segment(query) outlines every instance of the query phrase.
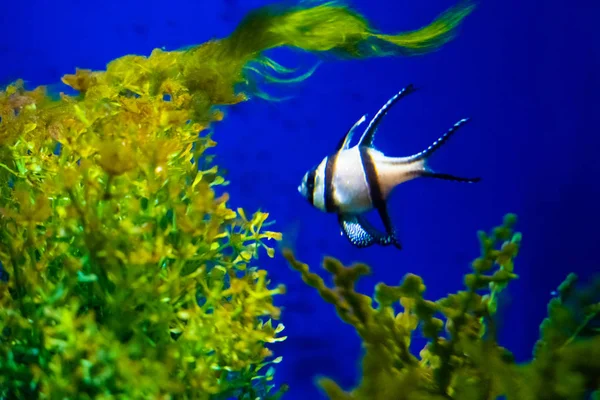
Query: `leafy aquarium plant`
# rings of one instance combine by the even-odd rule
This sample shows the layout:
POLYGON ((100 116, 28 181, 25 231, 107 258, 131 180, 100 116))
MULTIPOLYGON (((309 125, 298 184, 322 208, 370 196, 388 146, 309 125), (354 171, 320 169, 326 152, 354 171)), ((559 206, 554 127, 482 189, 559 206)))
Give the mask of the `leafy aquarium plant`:
POLYGON ((79 70, 62 78, 73 94, 49 90, 55 86, 28 88, 20 80, 0 90, 0 320, 0 399, 140 399, 277 399, 286 391, 273 385, 273 365, 281 361, 271 347, 283 339, 279 311, 272 298, 285 292, 284 285, 275 286, 257 262, 264 254, 274 257, 273 241, 281 240, 281 233, 268 230, 269 214, 234 208, 225 190, 226 179, 210 152, 217 145, 211 130, 224 116, 222 109, 261 94, 258 82, 294 82, 308 78, 310 73, 287 79, 291 71, 262 54, 266 49, 287 46, 313 53, 329 53, 345 59, 395 55, 419 55, 438 48, 452 38, 458 25, 473 9, 469 3, 459 3, 420 29, 388 35, 374 30, 364 16, 337 2, 309 3, 292 7, 265 7, 250 13, 229 37, 174 51, 154 50, 149 56, 129 55, 110 61, 104 71, 79 70))
POLYGON ((503 398, 509 400, 569 400, 600 399, 600 275, 584 288, 577 286, 578 276, 571 273, 557 290, 556 295, 548 304, 548 316, 540 325, 540 337, 535 346, 532 360, 518 364, 509 350, 498 344, 498 299, 511 281, 519 277, 515 272, 515 259, 521 247, 522 234, 514 231, 516 215, 507 213, 502 224, 488 233, 479 231, 481 255, 472 262, 472 272, 464 276, 464 289, 436 301, 428 300, 425 295, 426 287, 420 276, 408 273, 398 286, 377 284, 373 298, 355 291, 355 283, 371 269, 360 262, 346 267, 336 258, 326 257, 322 265, 333 276, 334 288, 328 287, 322 278, 287 250, 283 252, 291 266, 300 273, 304 281, 318 291, 324 301, 333 305, 341 319, 355 328, 363 343, 362 375, 358 387, 346 392, 331 379, 322 377, 316 381, 330 400, 489 400, 503 398), (427 342, 416 356, 410 348, 419 333, 427 342))

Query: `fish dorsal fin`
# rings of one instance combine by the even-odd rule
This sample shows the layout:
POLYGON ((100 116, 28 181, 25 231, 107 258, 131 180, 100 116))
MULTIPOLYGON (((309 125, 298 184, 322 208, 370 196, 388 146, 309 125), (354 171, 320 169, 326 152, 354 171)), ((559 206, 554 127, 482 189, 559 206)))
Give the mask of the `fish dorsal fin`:
POLYGON ((367 114, 365 114, 357 121, 355 123, 347 132, 337 145, 336 152, 338 152, 345 149, 348 149, 354 133, 355 132, 357 127, 367 120, 366 119, 367 114))
POLYGON ((378 126, 382 119, 393 105, 399 101, 402 98, 416 90, 413 85, 414 84, 409 84, 389 99, 378 111, 368 125, 359 141, 358 145, 363 146, 372 147, 375 134, 378 126))

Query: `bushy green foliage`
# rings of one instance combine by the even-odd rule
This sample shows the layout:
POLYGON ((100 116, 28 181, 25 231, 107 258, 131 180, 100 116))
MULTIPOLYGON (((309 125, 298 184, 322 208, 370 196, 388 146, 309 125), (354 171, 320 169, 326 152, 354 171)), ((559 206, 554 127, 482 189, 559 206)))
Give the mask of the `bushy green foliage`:
POLYGON ((261 54, 266 49, 283 46, 358 58, 428 52, 447 42, 472 6, 465 4, 454 7, 423 28, 395 35, 377 33, 363 16, 336 2, 289 8, 266 7, 250 14, 229 37, 175 51, 154 50, 150 56, 128 55, 110 62, 105 71, 78 70, 62 80, 79 94, 51 96, 44 87, 27 90, 20 80, 0 92, 0 261, 11 278, 0 284, 0 398, 98 398, 264 399, 278 397, 283 391, 271 391, 274 358, 268 345, 281 340, 282 325, 271 322, 280 316, 272 297, 285 291, 283 286, 274 287, 256 261, 262 250, 273 257, 269 241, 281 239, 280 233, 266 230, 268 214, 258 211, 248 217, 243 209, 230 209, 227 193, 219 193, 227 181, 207 151, 216 145, 208 129, 223 116, 214 106, 235 104, 247 99, 249 94, 259 94, 252 72, 274 83, 306 79, 310 73, 287 81, 275 76, 292 72, 261 54))
POLYGON ((521 234, 513 231, 516 217, 509 213, 501 224, 489 234, 480 231, 481 254, 472 264, 473 272, 465 275, 465 289, 436 301, 430 301, 423 296, 426 288, 420 276, 408 273, 399 286, 377 285, 373 298, 354 291, 354 286, 359 278, 369 273, 369 266, 360 263, 345 267, 335 258, 325 257, 324 267, 333 277, 335 288, 328 288, 322 279, 305 264, 295 259, 290 250, 284 253, 292 267, 300 273, 307 284, 317 289, 324 300, 334 306, 341 319, 355 328, 363 342, 362 376, 359 385, 347 393, 331 379, 322 378, 317 382, 331 400, 489 400, 503 397, 510 400, 582 400, 594 390, 600 390, 600 337, 597 326, 600 303, 600 279, 586 290, 574 290, 575 275, 570 275, 560 288, 558 297, 550 301, 548 318, 543 322, 534 357, 529 363, 516 364, 511 353, 497 343, 495 318, 498 297, 503 289, 518 276, 514 272, 514 262, 521 245, 521 234), (416 357, 410 350, 411 341, 418 329, 428 342, 416 357), (401 311, 397 312, 396 305, 401 305, 401 311))
POLYGON ((64 97, 57 103, 47 100, 40 91, 29 92, 14 85, 0 96, 1 104, 19 111, 18 115, 3 114, 3 125, 24 127, 16 140, 1 147, 3 171, 0 258, 12 278, 0 287, 0 392, 6 396, 25 398, 112 398, 123 394, 129 398, 154 398, 159 397, 206 398, 210 395, 253 394, 251 379, 268 381, 265 365, 274 361, 266 345, 284 339, 280 334, 284 326, 271 324, 279 315, 279 311, 272 303, 272 296, 283 292, 283 287, 272 287, 265 272, 253 265, 262 249, 273 255, 265 241, 281 238, 279 233, 265 230, 267 213, 257 212, 249 218, 242 209, 230 210, 226 193, 218 197, 214 192, 227 182, 205 152, 216 144, 207 134, 197 135, 205 126, 190 119, 189 111, 178 106, 183 100, 175 94, 170 102, 141 92, 139 97, 124 96, 118 86, 91 82, 86 95, 79 98, 64 97), (57 141, 62 145, 59 156, 52 153, 57 141), (14 108, 16 100, 26 105, 14 108), (92 95, 102 91, 101 99, 92 95))

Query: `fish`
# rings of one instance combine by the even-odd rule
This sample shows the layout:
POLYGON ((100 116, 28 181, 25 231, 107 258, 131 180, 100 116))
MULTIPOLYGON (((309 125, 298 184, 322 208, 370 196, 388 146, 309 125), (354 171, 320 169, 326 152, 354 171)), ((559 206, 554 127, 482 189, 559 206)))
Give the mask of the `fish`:
POLYGON ((392 245, 399 249, 403 248, 388 210, 388 198, 395 188, 401 184, 417 178, 432 178, 465 183, 475 183, 480 181, 481 177, 468 178, 435 171, 427 164, 429 157, 444 144, 455 133, 468 122, 469 118, 462 118, 427 148, 415 154, 404 157, 388 157, 374 146, 375 134, 380 123, 392 106, 416 90, 412 82, 392 96, 377 112, 366 127, 356 145, 350 147, 353 135, 366 120, 368 114, 364 114, 345 134, 338 143, 334 152, 324 157, 318 165, 306 171, 297 190, 312 206, 324 212, 336 214, 342 234, 357 248, 365 248, 374 245, 387 246, 392 245), (373 209, 377 210, 386 232, 379 231, 366 218, 365 214, 373 209))

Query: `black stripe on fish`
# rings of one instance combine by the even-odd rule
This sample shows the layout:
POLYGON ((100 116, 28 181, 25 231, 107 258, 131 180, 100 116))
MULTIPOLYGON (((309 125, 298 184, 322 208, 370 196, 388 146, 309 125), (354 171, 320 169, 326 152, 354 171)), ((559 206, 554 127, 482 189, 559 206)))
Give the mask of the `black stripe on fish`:
POLYGON ((383 204, 385 203, 385 199, 384 199, 375 165, 372 158, 368 152, 368 147, 359 147, 360 156, 360 160, 363 167, 372 204, 375 208, 379 208, 383 204))
POLYGON ((387 209, 387 204, 382 192, 375 164, 371 156, 368 151, 368 147, 359 147, 361 161, 367 182, 367 185, 373 207, 377 210, 381 219, 384 224, 388 238, 396 247, 401 248, 400 242, 396 239, 395 230, 387 209))
POLYGON ((314 205, 314 195, 315 185, 316 169, 312 169, 309 173, 307 177, 307 199, 311 205, 314 205))
POLYGON ((336 153, 328 157, 326 163, 324 171, 324 189, 325 191, 324 196, 325 204, 325 208, 327 212, 334 212, 338 209, 334 199, 334 191, 333 178, 335 166, 337 159, 338 153, 336 153))
POLYGON ((359 145, 363 145, 368 147, 372 146, 375 134, 378 126, 382 119, 393 105, 401 99, 407 95, 412 93, 416 90, 413 85, 414 84, 410 84, 404 88, 397 93, 386 102, 378 111, 375 116, 374 116, 365 130, 359 142, 359 145))

